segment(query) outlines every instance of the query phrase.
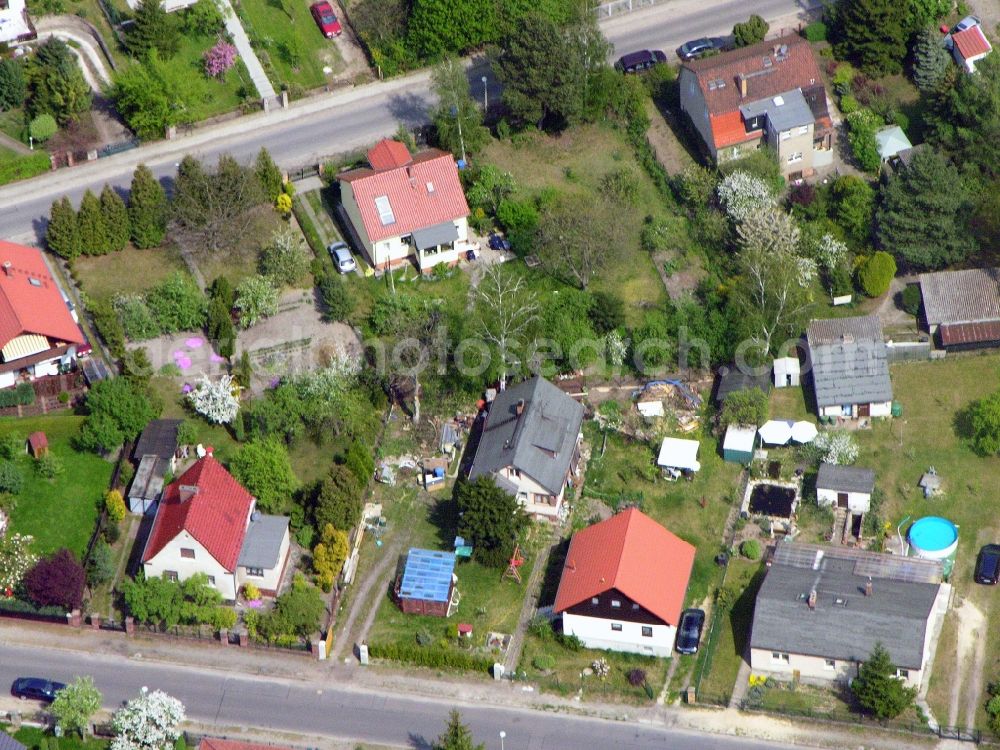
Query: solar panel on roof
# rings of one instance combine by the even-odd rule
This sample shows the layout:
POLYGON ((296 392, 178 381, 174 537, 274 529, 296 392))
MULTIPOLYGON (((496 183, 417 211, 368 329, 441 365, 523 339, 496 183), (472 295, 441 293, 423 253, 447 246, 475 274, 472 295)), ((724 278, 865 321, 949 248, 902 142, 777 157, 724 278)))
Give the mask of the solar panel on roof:
POLYGON ((449 601, 452 579, 456 558, 453 552, 427 550, 414 548, 409 551, 399 591, 400 598, 442 602, 449 601))

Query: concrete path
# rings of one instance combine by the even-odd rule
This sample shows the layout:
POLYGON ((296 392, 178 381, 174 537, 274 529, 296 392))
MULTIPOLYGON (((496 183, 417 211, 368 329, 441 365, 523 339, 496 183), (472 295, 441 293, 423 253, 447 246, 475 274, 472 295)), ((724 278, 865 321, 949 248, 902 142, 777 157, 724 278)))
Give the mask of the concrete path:
POLYGON ((560 534, 553 533, 538 552, 525 587, 525 595, 517 626, 503 660, 505 672, 509 674, 514 672, 518 667, 528 627, 536 612, 545 570, 552 552, 561 541, 560 534))
POLYGON ((31 153, 29 147, 17 140, 4 133, 0 132, 0 147, 11 150, 18 154, 27 155, 31 153))
POLYGON ((39 40, 56 37, 70 44, 70 49, 81 63, 81 68, 86 81, 95 92, 101 92, 105 86, 111 82, 110 63, 100 46, 87 27, 78 25, 72 17, 57 16, 39 18, 36 24, 39 40))
POLYGON ((277 95, 252 47, 249 39, 229 0, 218 0, 225 20, 226 28, 239 55, 247 69, 260 98, 272 98, 277 95))

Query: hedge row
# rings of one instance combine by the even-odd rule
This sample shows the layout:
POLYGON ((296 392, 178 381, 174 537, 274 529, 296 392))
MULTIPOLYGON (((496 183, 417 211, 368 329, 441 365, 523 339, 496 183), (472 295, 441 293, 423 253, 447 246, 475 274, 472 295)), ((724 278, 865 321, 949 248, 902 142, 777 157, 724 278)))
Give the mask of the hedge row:
POLYGON ((31 178, 51 170, 51 165, 49 154, 44 151, 37 151, 31 154, 0 163, 0 184, 6 184, 12 182, 31 178))
POLYGON ((65 617, 66 611, 63 607, 55 606, 37 607, 30 602, 18 599, 12 599, 0 598, 0 612, 37 615, 49 617, 65 617))
POLYGON ((5 408, 23 405, 29 405, 35 402, 35 393, 31 383, 24 382, 17 385, 16 388, 0 390, 0 408, 5 408))
POLYGON ((374 643, 369 645, 369 655, 374 658, 405 662, 421 666, 436 668, 453 668, 471 671, 488 672, 493 667, 494 660, 471 654, 437 648, 422 647, 416 644, 394 643, 374 643))

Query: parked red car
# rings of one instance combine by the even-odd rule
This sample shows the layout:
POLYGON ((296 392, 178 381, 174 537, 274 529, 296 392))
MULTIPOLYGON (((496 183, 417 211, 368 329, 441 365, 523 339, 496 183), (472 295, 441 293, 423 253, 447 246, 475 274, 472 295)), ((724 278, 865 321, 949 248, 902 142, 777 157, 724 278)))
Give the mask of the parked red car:
POLYGON ((310 6, 311 13, 321 32, 328 38, 332 38, 338 36, 342 33, 342 28, 340 23, 336 16, 330 3, 326 0, 321 0, 310 6))

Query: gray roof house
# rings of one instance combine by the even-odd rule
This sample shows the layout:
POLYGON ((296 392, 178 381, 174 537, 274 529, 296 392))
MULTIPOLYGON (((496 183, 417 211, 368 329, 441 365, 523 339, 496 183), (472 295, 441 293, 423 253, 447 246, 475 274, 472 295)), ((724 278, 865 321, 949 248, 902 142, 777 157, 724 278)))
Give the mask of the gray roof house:
POLYGON ((285 516, 267 515, 255 510, 251 515, 237 563, 238 566, 247 568, 270 569, 276 567, 281 558, 289 524, 289 518, 285 516))
POLYGON ((5 732, 0 729, 0 750, 27 750, 26 746, 16 740, 5 732))
POLYGON ((773 384, 769 372, 755 373, 743 371, 737 364, 720 366, 715 387, 715 402, 719 405, 723 404, 727 396, 734 392, 758 388, 766 395, 770 392, 773 384))
POLYGON ((544 517, 556 517, 561 509, 565 486, 576 469, 584 407, 544 378, 537 376, 499 392, 489 408, 469 472, 469 479, 492 475, 499 486, 520 499, 529 513, 544 517))
POLYGON ((158 419, 150 422, 143 430, 133 450, 133 459, 138 460, 147 455, 155 455, 172 465, 178 446, 178 429, 183 420, 177 419, 158 419))
POLYGON ((812 321, 807 329, 807 337, 809 360, 819 416, 854 418, 890 416, 893 395, 888 366, 887 352, 880 320, 876 315, 812 321))
POLYGON ((817 488, 828 489, 841 492, 855 492, 871 494, 874 490, 875 474, 874 470, 860 467, 835 465, 821 462, 818 473, 816 483, 817 488))
POLYGON ((1000 268, 981 268, 921 274, 919 278, 925 318, 930 332, 936 334, 940 345, 949 350, 968 349, 1000 345, 1000 268))
POLYGON ((752 670, 815 680, 849 679, 857 674, 857 667, 868 658, 876 643, 884 644, 901 677, 910 685, 920 685, 923 668, 931 662, 936 644, 936 634, 950 597, 950 585, 942 583, 940 562, 846 548, 821 546, 781 541, 756 598, 750 641, 752 670))

